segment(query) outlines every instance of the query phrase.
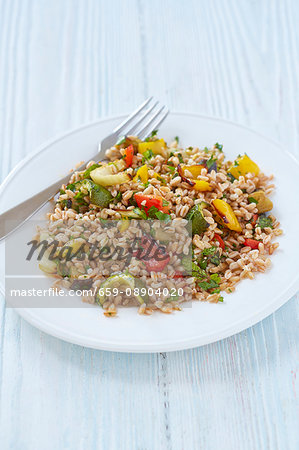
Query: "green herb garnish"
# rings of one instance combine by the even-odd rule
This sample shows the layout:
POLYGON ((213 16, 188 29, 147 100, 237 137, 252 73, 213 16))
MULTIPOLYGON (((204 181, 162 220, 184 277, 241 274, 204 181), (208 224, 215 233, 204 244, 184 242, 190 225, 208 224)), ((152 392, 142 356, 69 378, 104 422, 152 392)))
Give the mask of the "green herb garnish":
POLYGON ((174 172, 176 169, 176 168, 169 164, 167 164, 167 166, 170 171, 170 172, 174 172))
POLYGON ((261 228, 263 231, 263 229, 268 227, 273 228, 273 223, 271 217, 267 217, 267 216, 263 214, 261 215, 260 215, 258 220, 256 226, 261 228))
POLYGON ((119 193, 115 196, 117 197, 114 197, 113 202, 115 203, 119 203, 117 202, 121 201, 122 197, 122 193, 121 192, 117 192, 119 193))
POLYGON ((178 153, 177 156, 179 160, 179 161, 182 165, 184 162, 183 157, 181 153, 178 153))
POLYGON ((223 150, 223 145, 218 143, 218 141, 215 145, 215 149, 216 147, 221 153, 223 150))
POLYGON ((154 130, 150 133, 152 134, 147 138, 146 137, 145 142, 148 142, 157 135, 158 131, 159 130, 154 130))
POLYGON ((259 202, 253 197, 248 197, 248 201, 249 203, 253 203, 257 204, 259 202))
POLYGON ((206 161, 206 165, 208 170, 216 163, 217 159, 212 156, 206 161))
POLYGON ((119 146, 120 145, 124 144, 126 140, 126 136, 121 136, 118 140, 115 145, 119 146))
POLYGON ((206 291, 211 289, 218 288, 221 280, 220 276, 217 274, 213 274, 209 277, 211 278, 207 281, 199 282, 198 284, 202 289, 206 291))
POLYGON ((153 156, 153 151, 151 149, 147 149, 143 154, 142 163, 144 163, 146 161, 150 160, 153 156))
POLYGON ((90 175, 91 171, 92 171, 97 168, 101 166, 100 165, 95 163, 95 164, 92 165, 92 166, 85 170, 84 174, 83 175, 83 179, 91 178, 90 177, 90 175))
POLYGON ((146 215, 145 211, 141 210, 141 209, 137 207, 133 209, 133 212, 141 217, 141 218, 146 220, 147 219, 147 215, 146 215))
POLYGON ((151 206, 147 212, 148 217, 152 219, 157 219, 165 222, 166 223, 170 221, 171 220, 171 216, 168 214, 164 213, 154 206, 151 206))

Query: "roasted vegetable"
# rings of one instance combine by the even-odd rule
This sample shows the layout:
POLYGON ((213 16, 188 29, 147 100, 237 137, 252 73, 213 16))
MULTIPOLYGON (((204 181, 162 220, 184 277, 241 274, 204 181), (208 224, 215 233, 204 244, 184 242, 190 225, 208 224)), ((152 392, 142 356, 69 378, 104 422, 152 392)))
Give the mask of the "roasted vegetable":
POLYGON ((85 179, 90 178, 90 173, 97 168, 101 167, 101 165, 96 163, 94 164, 87 169, 85 171, 83 175, 84 180, 85 179))
POLYGON ((193 189, 201 192, 210 191, 212 191, 212 187, 211 186, 207 181, 201 180, 194 180, 194 182, 193 189))
POLYGON ((203 205, 199 204, 195 204, 190 210, 186 216, 186 219, 192 221, 192 234, 199 234, 197 235, 203 234, 208 227, 209 225, 206 221, 203 214, 202 209, 203 209, 203 205))
MULTIPOLYGON (((187 171, 191 174, 193 179, 196 179, 200 174, 201 176, 201 170, 206 167, 205 166, 204 164, 198 164, 194 165, 189 165, 191 166, 185 165, 181 165, 181 168, 183 172, 184 177, 185 176, 185 171, 187 171)), ((188 174, 186 175, 187 177, 188 175, 188 174)))
POLYGON ((168 151, 164 139, 160 139, 158 140, 152 141, 140 142, 138 145, 138 152, 142 154, 144 154, 147 150, 151 150, 152 151, 154 155, 160 155, 164 157, 165 159, 168 155, 168 151))
POLYGON ((127 218, 122 220, 121 220, 118 225, 118 228, 120 232, 121 233, 125 232, 130 226, 130 222, 127 218))
POLYGON ((81 182, 79 186, 84 188, 88 191, 90 198, 91 203, 100 207, 107 207, 113 199, 113 197, 109 191, 105 188, 102 186, 95 183, 91 180, 86 179, 81 182))
MULTIPOLYGON (((112 292, 113 288, 117 288, 119 290, 128 288, 133 295, 135 293, 134 289, 136 286, 135 278, 131 274, 127 273, 120 273, 111 276, 104 281, 100 287, 100 288, 96 295, 96 301, 99 305, 103 306, 103 305, 112 292)), ((136 299, 138 300, 140 304, 144 303, 144 299, 139 295, 135 295, 136 299)))
POLYGON ((130 167, 132 164, 134 152, 134 148, 132 144, 125 149, 124 157, 124 161, 125 161, 127 167, 130 167))
POLYGON ((118 212, 124 219, 139 219, 141 218, 140 215, 135 212, 133 211, 135 210, 122 210, 118 209, 114 211, 118 212))
POLYGON ((254 228, 259 218, 259 215, 258 214, 254 214, 251 220, 251 224, 254 228))
POLYGON ((161 196, 153 195, 145 195, 141 193, 137 193, 133 195, 135 199, 139 208, 142 209, 148 214, 150 208, 154 207, 163 212, 164 213, 168 214, 169 212, 169 206, 162 204, 166 202, 165 201, 161 196))
POLYGON ((263 213, 272 210, 273 206, 273 204, 271 200, 266 196, 264 191, 262 189, 251 194, 250 193, 249 202, 252 198, 256 204, 257 209, 259 213, 263 213))
POLYGON ((90 197, 91 203, 100 207, 106 207, 109 205, 113 198, 110 192, 106 189, 101 186, 97 185, 93 185, 90 192, 90 197))
POLYGON ((214 236, 214 238, 213 239, 217 241, 218 241, 220 247, 223 251, 225 248, 225 244, 223 240, 219 234, 215 233, 214 236))
POLYGON ((91 173, 95 172, 100 175, 106 176, 107 175, 112 175, 117 173, 125 169, 126 167, 126 163, 124 159, 118 159, 113 162, 104 164, 101 166, 91 171, 90 176, 91 174, 91 173))
POLYGON ((244 242, 244 246, 248 246, 252 249, 258 249, 258 244, 259 246, 260 241, 253 239, 246 238, 244 242))
POLYGON ((106 175, 101 172, 102 168, 98 168, 91 172, 90 176, 95 183, 102 186, 111 186, 119 184, 123 184, 131 181, 131 177, 125 172, 120 172, 116 174, 108 174, 106 175))
POLYGON ((260 171, 260 170, 257 164, 253 161, 245 154, 243 156, 239 156, 235 161, 233 165, 229 168, 228 172, 232 175, 237 179, 238 179, 240 175, 244 176, 248 173, 252 173, 256 175, 258 175, 260 171))
POLYGON ((137 170, 135 177, 133 179, 134 183, 135 182, 141 181, 143 183, 147 183, 148 179, 148 168, 146 164, 142 166, 137 170))
POLYGON ((55 274, 57 271, 57 264, 56 260, 48 259, 50 258, 51 250, 53 249, 49 248, 44 253, 41 259, 39 264, 39 268, 46 273, 51 274, 55 274))
POLYGON ((234 213, 234 212, 229 204, 223 200, 219 199, 214 199, 211 203, 217 213, 216 220, 218 219, 219 223, 226 227, 227 228, 234 231, 241 232, 242 230, 237 218, 234 213))
MULTIPOLYGON (((182 180, 182 181, 187 183, 195 189, 195 190, 204 192, 205 191, 211 191, 212 189, 209 183, 205 181, 201 180, 192 180, 186 177, 185 177, 183 168, 184 167, 179 164, 177 167, 177 169, 178 173, 182 180)), ((193 166, 188 166, 191 167, 193 166)))

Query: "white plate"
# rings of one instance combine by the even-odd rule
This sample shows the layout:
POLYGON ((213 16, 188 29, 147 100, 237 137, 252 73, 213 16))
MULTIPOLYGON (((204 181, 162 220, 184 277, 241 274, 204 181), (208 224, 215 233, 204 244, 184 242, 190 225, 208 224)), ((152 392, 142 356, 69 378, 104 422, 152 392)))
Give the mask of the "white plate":
MULTIPOLYGON (((299 214, 298 202, 299 194, 299 166, 297 161, 274 142, 248 129, 226 121, 192 114, 172 113, 161 128, 160 135, 170 141, 177 134, 185 146, 210 146, 217 142, 224 144, 224 150, 228 158, 234 159, 237 154, 247 152, 267 174, 274 173, 277 190, 273 198, 275 207, 274 214, 278 217, 285 234, 279 238, 280 248, 272 257, 273 267, 265 274, 258 274, 254 281, 244 280, 238 287, 234 294, 225 295, 225 302, 218 305, 194 302, 191 308, 169 315, 157 313, 150 317, 137 315, 136 309, 120 309, 118 317, 113 319, 105 318, 98 307, 66 309, 18 309, 17 312, 30 323, 45 332, 70 342, 89 347, 113 351, 132 352, 146 352, 169 351, 191 348, 216 341, 239 332, 256 323, 275 311, 297 292, 299 286, 298 271, 298 260, 299 236, 298 232, 299 214)), ((0 208, 1 212, 45 187, 67 172, 76 163, 82 160, 88 160, 95 152, 98 141, 105 137, 122 118, 118 117, 97 122, 68 133, 46 145, 20 163, 6 179, 0 189, 0 208)), ((0 247, 3 257, 3 243, 0 247)))

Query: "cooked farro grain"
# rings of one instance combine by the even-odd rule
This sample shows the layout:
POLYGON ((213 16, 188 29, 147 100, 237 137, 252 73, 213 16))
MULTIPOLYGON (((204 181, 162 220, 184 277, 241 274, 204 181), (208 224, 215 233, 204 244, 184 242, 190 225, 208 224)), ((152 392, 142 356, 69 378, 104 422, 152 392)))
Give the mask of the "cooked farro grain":
POLYGON ((149 315, 156 309, 168 314, 193 300, 216 302, 224 301, 220 291, 234 292, 236 283, 245 278, 254 278, 254 272, 264 272, 271 263, 269 256, 280 246, 272 240, 282 233, 277 220, 272 214, 266 214, 273 206, 268 197, 273 191, 272 175, 266 176, 247 155, 238 156, 234 163, 226 161, 221 145, 216 144, 210 149, 182 148, 176 140, 167 146, 164 140, 153 136, 145 143, 130 135, 123 143, 106 150, 107 163, 88 162, 85 171, 72 173, 68 186, 62 186, 53 212, 48 215, 49 223, 46 230, 39 230, 39 240, 47 239, 49 243, 58 242, 55 255, 56 259, 49 264, 43 259, 40 268, 56 279, 55 286, 72 287, 80 282, 93 289, 93 295, 83 295, 83 302, 101 304, 107 317, 115 317, 118 306, 138 306, 138 313, 149 315), (154 248, 163 249, 166 264, 153 257, 147 261, 135 255, 127 262, 119 260, 119 255, 115 254, 108 260, 91 260, 90 254, 95 245, 98 252, 109 244, 113 249, 122 248, 125 256, 130 253, 128 242, 136 238, 141 239, 140 247, 154 243, 154 248), (67 247, 75 248, 80 242, 83 246, 83 258, 72 255, 70 260, 62 262, 61 253, 67 247), (106 227, 105 219, 113 221, 118 226, 106 227), (124 292, 114 295, 109 291, 121 287, 124 292), (187 233, 188 223, 192 226, 192 237, 187 233), (146 294, 140 294, 142 287, 146 289, 146 294))

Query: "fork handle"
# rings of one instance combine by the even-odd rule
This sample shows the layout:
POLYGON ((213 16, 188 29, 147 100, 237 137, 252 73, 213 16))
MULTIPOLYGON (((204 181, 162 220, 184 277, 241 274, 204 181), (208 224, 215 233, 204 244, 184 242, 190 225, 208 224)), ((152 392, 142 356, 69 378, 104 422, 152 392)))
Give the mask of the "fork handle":
MULTIPOLYGON (((61 187, 62 184, 67 184, 74 171, 73 171, 37 194, 8 210, 0 215, 0 241, 19 227, 35 213, 39 210, 49 201, 55 196, 61 187)), ((82 171, 88 163, 85 163, 75 170, 77 171, 82 171)), ((90 160, 94 160, 99 158, 99 152, 95 157, 90 160)))

